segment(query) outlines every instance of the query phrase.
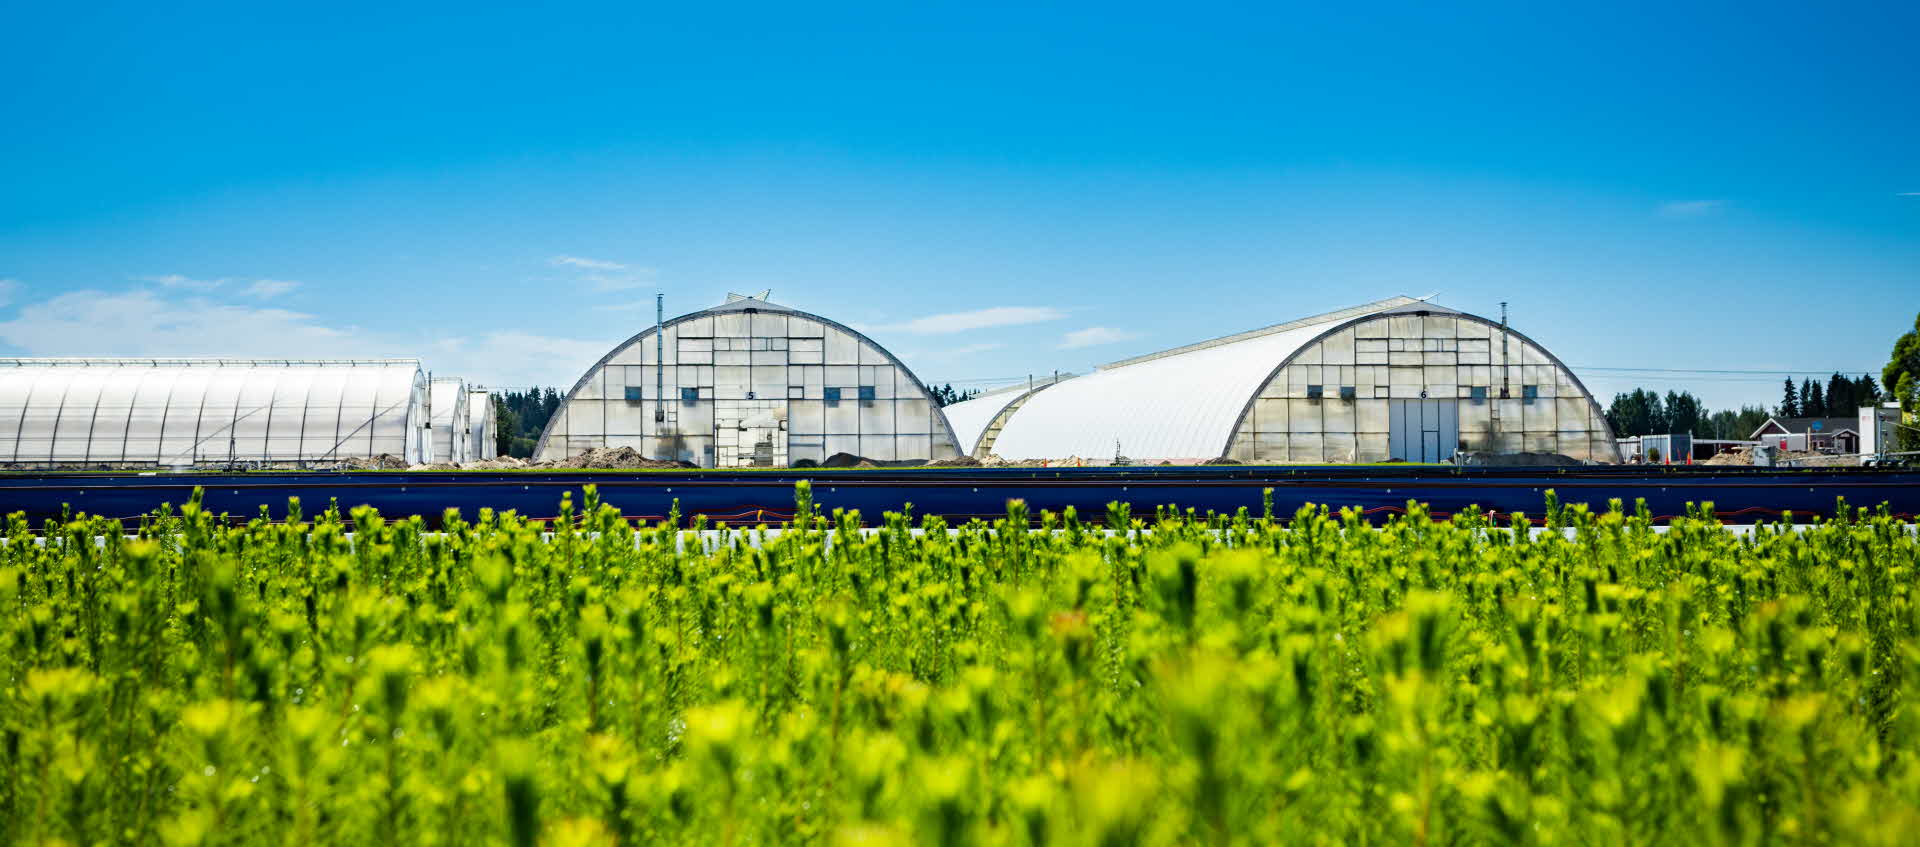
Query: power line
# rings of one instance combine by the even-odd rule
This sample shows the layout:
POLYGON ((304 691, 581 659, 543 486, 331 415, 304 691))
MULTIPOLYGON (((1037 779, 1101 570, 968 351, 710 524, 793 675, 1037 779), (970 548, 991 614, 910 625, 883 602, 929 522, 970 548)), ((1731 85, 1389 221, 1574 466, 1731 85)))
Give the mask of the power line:
MULTIPOLYGON (((1837 373, 1845 377, 1854 374, 1873 375, 1877 369, 1784 368, 1780 369, 1705 369, 1640 367, 1568 366, 1576 375, 1586 373, 1620 375, 1614 379, 1629 377, 1660 381, 1747 382, 1758 383, 1774 381, 1791 376, 1824 377, 1837 373)), ((929 378, 928 382, 962 385, 1005 384, 1026 381, 1029 377, 1025 375, 1014 376, 964 379, 937 377, 929 378)))
POLYGON ((1851 373, 1870 374, 1878 369, 1850 369, 1846 368, 1830 369, 1823 368, 1811 369, 1697 369, 1675 368, 1633 367, 1569 366, 1571 370, 1578 372, 1637 372, 1691 374, 1725 374, 1782 376, 1793 375, 1827 375, 1838 373, 1844 376, 1851 373))

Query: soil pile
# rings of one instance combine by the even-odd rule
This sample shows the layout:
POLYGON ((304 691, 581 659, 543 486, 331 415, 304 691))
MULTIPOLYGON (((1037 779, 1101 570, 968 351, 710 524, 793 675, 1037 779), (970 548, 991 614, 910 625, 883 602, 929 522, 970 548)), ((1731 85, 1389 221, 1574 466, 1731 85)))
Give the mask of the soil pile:
POLYGON ((831 455, 817 466, 824 468, 887 468, 916 467, 928 464, 923 460, 914 459, 902 460, 878 460, 841 452, 831 455))
POLYGON ((1584 465, 1582 461, 1562 454, 1541 452, 1496 453, 1488 451, 1461 451, 1456 457, 1459 465, 1469 467, 1559 467, 1584 465))
POLYGON ((545 468, 606 470, 619 469, 675 469, 696 467, 689 462, 673 460, 649 459, 632 448, 623 446, 615 448, 593 448, 566 459, 531 463, 529 467, 545 468))
POLYGON ((465 469, 490 470, 506 470, 523 469, 529 467, 529 463, 525 460, 509 456, 502 456, 494 459, 471 462, 461 466, 465 469))
POLYGON ((925 467, 980 467, 983 462, 970 456, 963 455, 954 457, 936 460, 926 463, 925 467))
POLYGON ((980 461, 980 466, 997 468, 1012 467, 1048 467, 1047 461, 1039 459, 1011 460, 1003 458, 990 453, 986 458, 980 461))
POLYGON ((353 457, 341 461, 339 467, 348 470, 406 470, 409 466, 403 459, 387 454, 381 454, 372 458, 353 457))
POLYGON ((1701 464, 1717 466, 1734 466, 1753 465, 1754 447, 1742 447, 1719 453, 1701 462, 1701 464))
MULTIPOLYGON (((1800 467, 1851 467, 1860 465, 1860 457, 1856 455, 1835 455, 1805 452, 1775 451, 1775 465, 1788 465, 1800 467)), ((1715 455, 1699 464, 1719 466, 1745 466, 1754 464, 1754 452, 1756 448, 1742 447, 1715 455)))

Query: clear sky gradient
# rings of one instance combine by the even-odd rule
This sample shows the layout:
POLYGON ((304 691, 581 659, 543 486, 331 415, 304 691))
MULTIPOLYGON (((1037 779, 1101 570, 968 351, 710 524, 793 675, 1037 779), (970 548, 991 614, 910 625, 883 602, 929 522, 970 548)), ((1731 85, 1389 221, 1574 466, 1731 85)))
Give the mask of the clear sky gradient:
POLYGON ((1095 364, 1403 292, 1488 316, 1509 300, 1515 324, 1570 362, 1602 399, 1635 385, 1692 388, 1715 407, 1778 401, 1779 370, 1873 371, 1920 308, 1920 12, 1914 4, 1604 4, 1578 13, 1544 5, 968 4, 813 5, 230 6, 7 4, 0 54, 0 353, 19 355, 419 356, 434 370, 496 385, 569 384, 603 352, 651 323, 656 290, 676 315, 749 290, 865 329, 931 382, 974 383, 1095 364), (1764 372, 1759 374, 1625 374, 1624 367, 1764 372))

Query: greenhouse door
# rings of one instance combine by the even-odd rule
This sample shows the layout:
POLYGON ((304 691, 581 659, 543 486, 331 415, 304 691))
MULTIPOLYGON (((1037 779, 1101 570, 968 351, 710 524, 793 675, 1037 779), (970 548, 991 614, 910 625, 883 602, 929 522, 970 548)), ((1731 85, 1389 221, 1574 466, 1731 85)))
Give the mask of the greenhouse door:
POLYGON ((1390 400, 1390 433, 1389 456, 1410 462, 1430 463, 1450 461, 1459 439, 1458 400, 1410 399, 1406 400, 1390 400))
POLYGON ((713 467, 779 467, 787 464, 787 409, 785 400, 763 401, 750 400, 746 401, 718 400, 715 406, 715 432, 716 454, 713 467))

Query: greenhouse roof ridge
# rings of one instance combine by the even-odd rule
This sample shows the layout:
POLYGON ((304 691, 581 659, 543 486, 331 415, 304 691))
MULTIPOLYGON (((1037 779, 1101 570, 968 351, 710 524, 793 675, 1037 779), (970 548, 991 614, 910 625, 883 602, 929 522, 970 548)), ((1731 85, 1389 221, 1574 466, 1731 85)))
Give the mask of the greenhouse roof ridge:
POLYGON ((1035 376, 1030 381, 1024 380, 988 390, 984 390, 971 399, 996 396, 1010 392, 1019 391, 1023 392, 1032 389, 1043 387, 1078 376, 1078 374, 1071 372, 1061 372, 1056 375, 1050 373, 1043 376, 1035 376))
MULTIPOLYGON (((1110 370, 1196 351, 1254 339, 1306 326, 1343 320, 1424 303, 1434 295, 1418 298, 1400 295, 1394 297, 1341 309, 1169 349, 1116 361, 1097 366, 1096 370, 1110 370)), ((1436 310, 1453 311, 1435 305, 1436 310)))

